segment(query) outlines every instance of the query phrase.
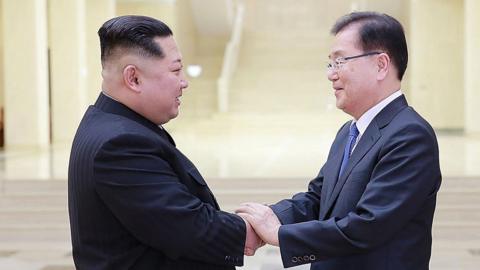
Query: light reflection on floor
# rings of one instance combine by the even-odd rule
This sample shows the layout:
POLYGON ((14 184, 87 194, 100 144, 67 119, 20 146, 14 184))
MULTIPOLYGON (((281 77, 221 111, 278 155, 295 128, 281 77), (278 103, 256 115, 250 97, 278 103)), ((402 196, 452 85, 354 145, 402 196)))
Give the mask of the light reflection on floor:
MULTIPOLYGON (((311 177, 315 175, 323 164, 336 131, 321 131, 314 129, 310 133, 308 129, 300 130, 290 130, 287 125, 285 129, 277 128, 270 131, 245 130, 241 133, 237 130, 227 131, 199 131, 182 133, 182 130, 175 130, 171 132, 177 143, 177 147, 193 161, 205 177, 240 177, 250 178, 267 177, 311 177)), ((4 180, 27 179, 66 179, 70 146, 69 144, 53 145, 48 149, 6 151, 0 152, 0 179, 4 180)), ((440 152, 441 169, 444 176, 480 176, 480 137, 444 134, 440 132, 438 136, 440 152)))

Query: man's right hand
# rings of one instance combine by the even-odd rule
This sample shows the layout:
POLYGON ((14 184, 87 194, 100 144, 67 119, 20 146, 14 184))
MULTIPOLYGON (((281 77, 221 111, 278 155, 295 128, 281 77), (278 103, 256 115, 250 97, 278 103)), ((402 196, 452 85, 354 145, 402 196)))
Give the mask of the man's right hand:
POLYGON ((265 205, 257 203, 244 203, 235 211, 239 215, 248 221, 255 230, 258 236, 262 238, 262 240, 271 245, 279 246, 278 232, 281 225, 281 223, 271 208, 265 205))
POLYGON ((244 250, 244 254, 247 256, 253 256, 258 248, 262 247, 265 244, 261 238, 259 237, 250 224, 246 219, 242 217, 246 225, 246 238, 244 250))

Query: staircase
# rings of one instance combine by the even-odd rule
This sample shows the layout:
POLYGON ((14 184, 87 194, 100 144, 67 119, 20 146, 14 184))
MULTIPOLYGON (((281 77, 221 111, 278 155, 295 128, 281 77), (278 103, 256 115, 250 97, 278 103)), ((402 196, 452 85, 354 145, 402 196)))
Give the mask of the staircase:
MULTIPOLYGON (((199 78, 191 80, 189 89, 185 92, 179 118, 167 125, 167 129, 179 133, 207 132, 211 130, 233 133, 237 131, 258 134, 265 130, 283 132, 290 130, 300 130, 317 134, 327 132, 336 132, 342 123, 350 118, 335 107, 335 99, 330 83, 326 77, 325 65, 329 51, 329 28, 335 19, 327 10, 332 3, 322 1, 306 0, 299 4, 292 0, 265 0, 259 1, 245 0, 245 22, 237 70, 230 85, 229 100, 229 110, 226 114, 217 112, 216 93, 216 79, 219 74, 221 62, 218 56, 209 55, 209 46, 202 46, 198 62, 205 63, 208 72, 199 78)), ((336 10, 343 5, 336 2, 336 10)))
POLYGON ((328 31, 318 18, 318 14, 311 11, 318 5, 318 1, 306 1, 292 6, 292 1, 247 1, 244 32, 237 70, 231 86, 231 90, 229 98, 230 110, 232 114, 252 114, 271 115, 286 114, 307 115, 327 113, 335 113, 332 106, 335 100, 325 73, 325 63, 328 53, 327 43, 328 31))
MULTIPOLYGON (((67 207, 67 183, 63 180, 15 180, 1 182, 0 205, 0 269, 57 269, 69 270, 74 269, 71 254, 70 238, 67 207), (5 267, 10 263, 16 262, 16 268, 5 267), (26 268, 17 268, 23 264, 26 268)), ((476 262, 480 262, 478 255, 480 244, 480 178, 458 178, 450 177, 445 179, 438 197, 437 211, 435 215, 433 235, 434 239, 431 268, 436 270, 441 269, 462 269, 466 270, 475 269, 476 262)), ((215 178, 207 180, 210 186, 223 210, 232 212, 241 202, 252 201, 266 203, 272 203, 284 198, 290 197, 297 192, 304 191, 308 183, 308 179, 293 178, 267 178, 249 179, 231 178, 215 178)), ((277 257, 276 264, 281 261, 277 257)))

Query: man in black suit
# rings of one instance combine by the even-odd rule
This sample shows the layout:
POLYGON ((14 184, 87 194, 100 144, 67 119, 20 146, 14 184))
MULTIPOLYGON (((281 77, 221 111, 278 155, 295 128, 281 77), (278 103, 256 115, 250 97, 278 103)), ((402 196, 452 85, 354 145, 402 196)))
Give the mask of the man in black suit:
POLYGON ((401 81, 407 66, 408 53, 403 29, 400 23, 388 15, 371 12, 355 12, 340 18, 331 31, 335 36, 327 68, 327 75, 333 86, 337 107, 354 118, 340 128, 332 145, 326 162, 315 179, 310 182, 307 192, 297 194, 291 199, 282 201, 269 207, 254 203, 243 204, 238 210, 254 227, 256 231, 267 243, 279 246, 284 266, 289 267, 312 262, 311 269, 326 270, 404 270, 409 269, 428 270, 431 251, 431 232, 437 194, 441 181, 437 140, 432 128, 407 102, 401 91, 401 81))
POLYGON ((142 16, 121 16, 105 22, 98 32, 100 38, 103 82, 102 91, 95 104, 89 107, 81 122, 74 139, 70 158, 68 179, 69 209, 74 261, 77 269, 169 269, 176 270, 209 269, 232 269, 243 264, 243 254, 252 255, 261 242, 247 222, 237 215, 221 211, 207 184, 193 164, 175 146, 173 139, 161 126, 178 115, 182 92, 188 85, 183 73, 182 58, 169 27, 156 19, 142 16))

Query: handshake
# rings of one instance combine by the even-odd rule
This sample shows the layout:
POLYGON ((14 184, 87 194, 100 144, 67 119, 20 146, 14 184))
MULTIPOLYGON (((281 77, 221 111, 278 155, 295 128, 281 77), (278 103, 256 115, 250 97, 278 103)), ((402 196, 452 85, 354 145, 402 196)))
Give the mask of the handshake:
POLYGON ((243 203, 235 212, 246 222, 246 239, 245 243, 244 254, 248 256, 253 256, 258 248, 259 248, 266 244, 277 246, 279 246, 278 233, 281 223, 270 207, 263 204, 255 203, 243 203))

